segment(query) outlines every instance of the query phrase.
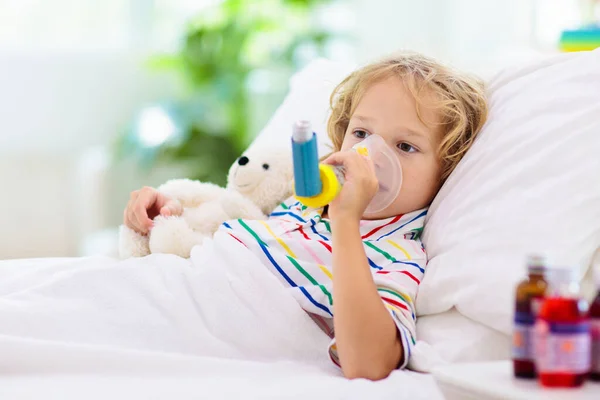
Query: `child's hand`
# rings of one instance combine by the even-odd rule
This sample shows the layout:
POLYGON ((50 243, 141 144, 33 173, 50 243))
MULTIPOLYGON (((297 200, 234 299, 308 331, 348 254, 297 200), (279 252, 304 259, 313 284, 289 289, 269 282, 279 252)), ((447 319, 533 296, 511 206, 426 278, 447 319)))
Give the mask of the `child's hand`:
POLYGON ((375 174, 373 162, 368 158, 352 151, 334 153, 323 162, 326 164, 335 165, 344 167, 345 179, 341 192, 329 205, 329 215, 332 220, 335 218, 352 218, 357 220, 361 220, 366 208, 378 190, 378 181, 375 174))
POLYGON ((131 193, 129 202, 124 212, 124 225, 137 232, 144 235, 148 234, 153 225, 153 220, 157 215, 168 216, 177 216, 182 214, 183 210, 181 204, 177 201, 167 197, 154 188, 148 187, 144 187, 143 189, 137 190, 131 193))

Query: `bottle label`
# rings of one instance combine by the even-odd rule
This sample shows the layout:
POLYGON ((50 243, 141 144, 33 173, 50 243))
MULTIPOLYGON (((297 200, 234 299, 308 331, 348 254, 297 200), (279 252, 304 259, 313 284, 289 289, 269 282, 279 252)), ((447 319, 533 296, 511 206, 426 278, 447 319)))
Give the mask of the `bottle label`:
POLYGON ((600 319, 592 319, 591 322, 592 349, 592 362, 591 371, 596 373, 600 373, 600 319))
POLYGON ((534 359, 533 349, 534 319, 532 313, 516 312, 515 315, 515 320, 513 334, 513 338, 512 355, 513 359, 529 361, 534 359))
POLYGON ((546 321, 538 320, 535 326, 536 345, 535 352, 536 367, 539 373, 554 373, 558 372, 576 374, 581 374, 589 372, 591 364, 591 348, 590 325, 588 322, 575 323, 549 323, 546 321))

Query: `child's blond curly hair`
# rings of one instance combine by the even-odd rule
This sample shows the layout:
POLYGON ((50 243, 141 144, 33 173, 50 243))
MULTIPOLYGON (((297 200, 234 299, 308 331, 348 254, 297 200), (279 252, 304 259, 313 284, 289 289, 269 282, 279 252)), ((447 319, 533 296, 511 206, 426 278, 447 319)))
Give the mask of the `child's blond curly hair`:
POLYGON ((352 73, 339 84, 332 93, 330 100, 332 111, 328 121, 328 133, 336 152, 340 150, 349 121, 365 90, 375 82, 394 76, 400 78, 407 86, 416 100, 419 119, 426 125, 432 125, 421 117, 420 106, 426 94, 434 93, 432 104, 431 95, 427 96, 427 106, 435 109, 441 117, 442 141, 438 152, 442 169, 441 180, 445 181, 472 144, 487 118, 488 110, 483 81, 475 77, 459 72, 428 57, 414 53, 404 53, 364 67, 352 73))

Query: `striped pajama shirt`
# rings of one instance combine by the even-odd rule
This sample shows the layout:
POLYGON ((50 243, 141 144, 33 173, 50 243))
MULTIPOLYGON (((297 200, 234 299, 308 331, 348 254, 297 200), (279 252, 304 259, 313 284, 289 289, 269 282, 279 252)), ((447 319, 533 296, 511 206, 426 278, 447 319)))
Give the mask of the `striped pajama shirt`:
MULTIPOLYGON (((310 209, 291 198, 279 206, 266 221, 256 220, 234 220, 224 223, 220 229, 230 235, 254 253, 289 289, 302 307, 332 338, 328 351, 332 361, 339 366, 333 328, 334 309, 332 292, 333 288, 331 234, 330 221, 322 217, 323 209, 310 209)), ((404 352, 401 368, 406 366, 416 339, 416 329, 415 300, 419 285, 424 273, 426 255, 420 239, 426 213, 425 209, 382 220, 371 221, 363 220, 360 225, 360 231, 373 278, 382 301, 390 313, 399 331, 404 352)))

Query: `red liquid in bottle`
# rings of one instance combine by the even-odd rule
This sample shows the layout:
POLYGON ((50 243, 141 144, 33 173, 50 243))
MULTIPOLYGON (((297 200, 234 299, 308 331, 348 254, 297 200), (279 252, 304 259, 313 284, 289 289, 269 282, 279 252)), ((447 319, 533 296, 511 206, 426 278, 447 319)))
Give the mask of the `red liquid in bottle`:
POLYGON ((590 376, 591 380, 600 381, 600 290, 590 308, 590 319, 592 339, 592 362, 590 376))
POLYGON ((536 325, 536 357, 539 380, 542 385, 548 387, 574 387, 581 386, 588 375, 590 366, 590 326, 587 317, 587 304, 584 300, 577 298, 567 298, 554 295, 545 299, 541 308, 536 325))

